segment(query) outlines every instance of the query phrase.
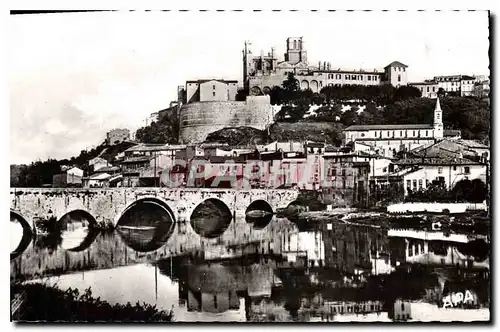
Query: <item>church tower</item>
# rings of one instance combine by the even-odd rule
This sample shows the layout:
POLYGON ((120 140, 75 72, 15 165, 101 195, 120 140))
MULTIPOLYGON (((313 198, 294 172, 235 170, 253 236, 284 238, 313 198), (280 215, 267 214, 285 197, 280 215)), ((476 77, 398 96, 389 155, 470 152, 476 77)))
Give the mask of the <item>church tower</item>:
POLYGON ((243 53, 243 82, 245 89, 248 89, 248 78, 249 76, 252 72, 253 58, 251 48, 251 44, 249 41, 245 41, 243 53))
POLYGON ((286 39, 287 45, 287 51, 285 54, 285 61, 286 61, 293 65, 302 62, 307 64, 307 53, 305 45, 305 42, 302 37, 290 37, 286 39))
POLYGON ((434 121, 433 125, 434 137, 436 139, 443 139, 444 134, 443 132, 442 111, 440 106, 440 102, 438 97, 436 103, 436 104, 434 112, 434 121))

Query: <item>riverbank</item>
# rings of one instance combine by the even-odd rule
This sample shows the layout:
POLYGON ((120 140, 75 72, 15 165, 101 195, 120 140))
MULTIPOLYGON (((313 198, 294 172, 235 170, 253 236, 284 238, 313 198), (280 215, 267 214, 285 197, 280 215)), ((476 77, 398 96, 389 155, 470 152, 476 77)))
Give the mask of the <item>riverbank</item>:
POLYGON ((23 284, 11 284, 11 303, 12 304, 11 320, 21 322, 34 322, 38 321, 55 322, 104 322, 108 321, 119 322, 169 322, 173 320, 173 313, 170 311, 159 310, 153 305, 137 302, 134 306, 130 302, 125 305, 118 304, 112 305, 98 298, 93 298, 91 289, 89 288, 82 294, 76 289, 69 288, 65 291, 41 283, 23 284))

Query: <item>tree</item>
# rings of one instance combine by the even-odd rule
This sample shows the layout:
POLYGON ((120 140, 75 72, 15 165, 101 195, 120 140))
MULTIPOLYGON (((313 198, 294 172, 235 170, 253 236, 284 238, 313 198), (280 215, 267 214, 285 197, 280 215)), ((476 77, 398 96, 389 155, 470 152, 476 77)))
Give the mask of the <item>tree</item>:
POLYGON ((290 92, 298 91, 300 88, 298 80, 296 79, 294 74, 292 73, 288 73, 288 76, 286 80, 284 81, 283 81, 282 85, 285 91, 290 92))
POLYGON ((359 116, 357 112, 357 108, 355 107, 351 107, 351 109, 344 112, 342 115, 340 120, 342 124, 344 124, 345 126, 349 126, 360 123, 359 122, 359 116))
POLYGON ((446 94, 446 90, 445 92, 444 88, 440 87, 438 90, 437 94, 439 98, 444 97, 446 94))
POLYGON ((420 98, 421 96, 421 92, 418 88, 410 86, 399 86, 394 92, 394 100, 397 101, 409 99, 414 98, 420 98))

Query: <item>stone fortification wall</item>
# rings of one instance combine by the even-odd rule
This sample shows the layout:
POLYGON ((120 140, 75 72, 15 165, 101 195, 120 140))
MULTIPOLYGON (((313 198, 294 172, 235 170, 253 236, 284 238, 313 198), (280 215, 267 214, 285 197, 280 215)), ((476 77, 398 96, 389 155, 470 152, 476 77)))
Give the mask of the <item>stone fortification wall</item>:
POLYGON ((232 127, 247 126, 262 130, 273 121, 272 110, 269 96, 249 96, 245 102, 233 101, 197 102, 187 104, 183 106, 180 111, 180 122, 179 141, 181 144, 202 143, 210 133, 228 127, 232 127))

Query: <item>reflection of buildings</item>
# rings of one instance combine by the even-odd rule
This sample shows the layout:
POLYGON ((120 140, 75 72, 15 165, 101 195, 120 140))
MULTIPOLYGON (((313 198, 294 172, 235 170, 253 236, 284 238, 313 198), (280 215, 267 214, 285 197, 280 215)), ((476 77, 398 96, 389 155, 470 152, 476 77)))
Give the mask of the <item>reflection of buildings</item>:
POLYGON ((464 249, 467 245, 470 239, 465 235, 457 234, 446 234, 442 232, 433 232, 410 230, 389 230, 390 241, 393 252, 392 263, 398 265, 402 263, 447 266, 458 266, 463 268, 484 269, 489 269, 489 259, 485 256, 484 261, 479 261, 472 256, 467 254, 464 249))
POLYGON ((405 301, 400 299, 397 299, 393 304, 389 306, 389 309, 388 314, 389 318, 395 321, 406 321, 411 319, 412 318, 411 311, 411 304, 409 301, 405 301))
POLYGON ((224 312, 228 310, 239 310, 239 297, 235 291, 230 291, 223 293, 210 293, 194 292, 188 289, 187 306, 188 311, 195 311, 204 312, 219 313, 224 312))
MULTIPOLYGON (((235 263, 230 265, 214 264, 191 264, 177 260, 173 267, 172 271, 174 280, 178 280, 179 284, 179 294, 180 302, 187 305, 188 311, 192 311, 216 313, 220 313, 230 310, 238 310, 240 307, 240 298, 248 297, 248 299, 260 297, 270 297, 273 285, 279 284, 279 280, 274 274, 274 269, 268 264, 263 264, 239 265, 235 263)), ((171 273, 168 262, 160 263, 160 269, 161 273, 169 275, 171 273)))

